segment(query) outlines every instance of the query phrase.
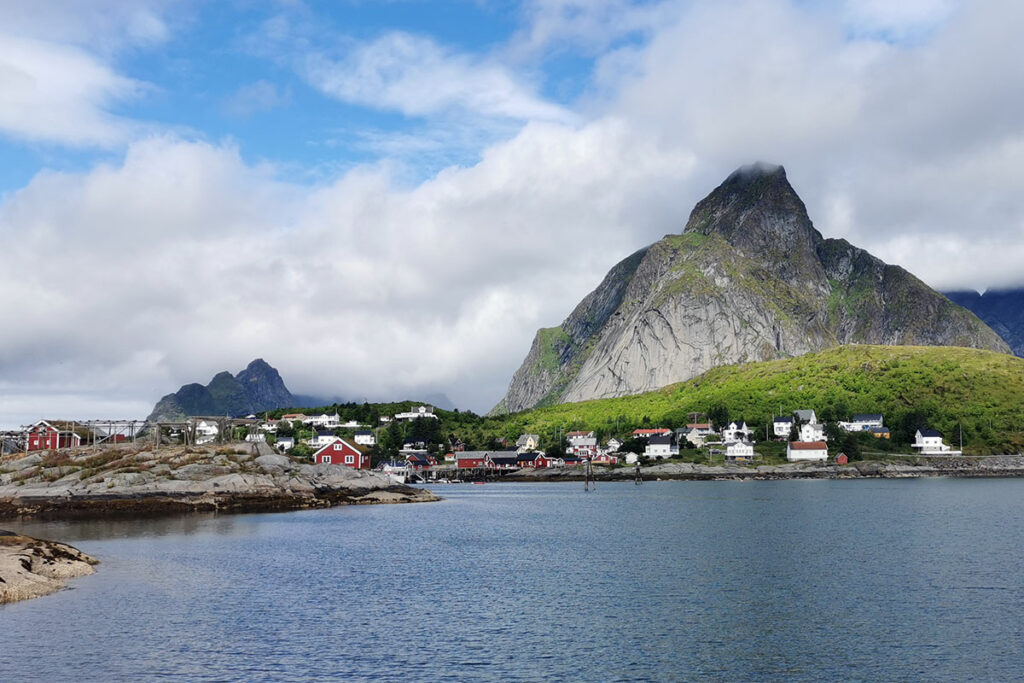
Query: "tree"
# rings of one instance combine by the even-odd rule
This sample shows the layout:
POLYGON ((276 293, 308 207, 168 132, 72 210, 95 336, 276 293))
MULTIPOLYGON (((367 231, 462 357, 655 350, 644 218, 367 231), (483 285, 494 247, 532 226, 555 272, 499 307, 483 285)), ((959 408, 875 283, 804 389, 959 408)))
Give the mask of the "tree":
POLYGON ((717 427, 725 426, 729 424, 729 412, 728 407, 722 404, 717 404, 707 411, 708 418, 713 425, 717 427))

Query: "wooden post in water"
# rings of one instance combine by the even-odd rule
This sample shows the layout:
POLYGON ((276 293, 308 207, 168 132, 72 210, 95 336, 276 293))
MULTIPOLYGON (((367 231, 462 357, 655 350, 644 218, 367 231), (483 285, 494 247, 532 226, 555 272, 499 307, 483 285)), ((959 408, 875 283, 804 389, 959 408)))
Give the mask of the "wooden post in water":
POLYGON ((593 484, 593 489, 596 490, 596 480, 594 477, 590 458, 585 459, 585 491, 589 491, 591 483, 593 484))
POLYGON ((643 483, 643 480, 641 472, 641 466, 638 460, 635 464, 635 485, 639 485, 643 483))

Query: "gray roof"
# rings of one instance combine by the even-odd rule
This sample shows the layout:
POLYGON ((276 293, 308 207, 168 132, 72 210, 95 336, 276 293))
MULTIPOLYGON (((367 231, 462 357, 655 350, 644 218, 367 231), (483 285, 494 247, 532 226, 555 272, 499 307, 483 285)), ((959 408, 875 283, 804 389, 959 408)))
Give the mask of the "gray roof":
POLYGON ((856 422, 875 421, 879 421, 883 419, 882 414, 857 414, 853 416, 852 421, 856 422))
POLYGON ((814 410, 797 410, 793 412, 799 420, 806 421, 811 421, 814 417, 814 410))
POLYGON ((773 420, 774 423, 793 423, 793 416, 783 416, 781 417, 775 417, 773 420))
POLYGON ((518 446, 524 446, 531 437, 534 442, 539 442, 539 435, 535 434, 523 434, 517 439, 516 444, 518 446))

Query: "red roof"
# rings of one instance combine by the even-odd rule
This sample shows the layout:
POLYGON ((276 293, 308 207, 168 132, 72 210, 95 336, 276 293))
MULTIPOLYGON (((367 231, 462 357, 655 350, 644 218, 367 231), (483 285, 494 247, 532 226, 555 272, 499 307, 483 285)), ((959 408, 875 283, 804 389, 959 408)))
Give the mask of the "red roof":
POLYGON ((712 426, 711 423, 691 423, 687 424, 687 428, 694 429, 711 429, 712 426))
POLYGON ((827 450, 827 443, 823 441, 816 441, 814 442, 793 442, 789 444, 792 450, 827 450))
POLYGON ((567 438, 576 436, 581 437, 588 437, 593 436, 594 432, 592 431, 573 431, 566 434, 567 438))
POLYGON ((671 433, 671 430, 666 428, 656 428, 652 429, 638 429, 634 430, 633 435, 647 435, 662 434, 671 433))

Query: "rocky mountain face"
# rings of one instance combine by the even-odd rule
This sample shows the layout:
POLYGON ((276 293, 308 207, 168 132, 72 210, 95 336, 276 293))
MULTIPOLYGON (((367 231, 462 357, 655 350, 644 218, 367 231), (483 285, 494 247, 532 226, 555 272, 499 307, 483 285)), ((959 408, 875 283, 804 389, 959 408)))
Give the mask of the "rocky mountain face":
POLYGON ((235 376, 226 371, 217 374, 206 386, 196 383, 184 385, 176 392, 160 399, 147 419, 153 421, 177 421, 189 416, 240 416, 295 405, 295 399, 286 387, 278 371, 261 359, 256 359, 235 376))
POLYGON ((1024 357, 1024 289, 1008 289, 1006 290, 988 290, 982 294, 975 291, 960 291, 944 293, 951 301, 971 311, 1000 335, 1007 342, 1015 356, 1024 357))
POLYGON ((787 180, 784 168, 759 164, 739 169, 694 208, 682 234, 671 235, 619 262, 558 328, 540 329, 522 366, 514 375, 508 391, 493 413, 514 412, 535 406, 635 394, 682 381, 720 365, 793 356, 845 343, 962 346, 1009 352, 1007 344, 973 314, 942 296, 900 267, 889 265, 841 239, 825 239, 813 226, 804 205, 787 180))

